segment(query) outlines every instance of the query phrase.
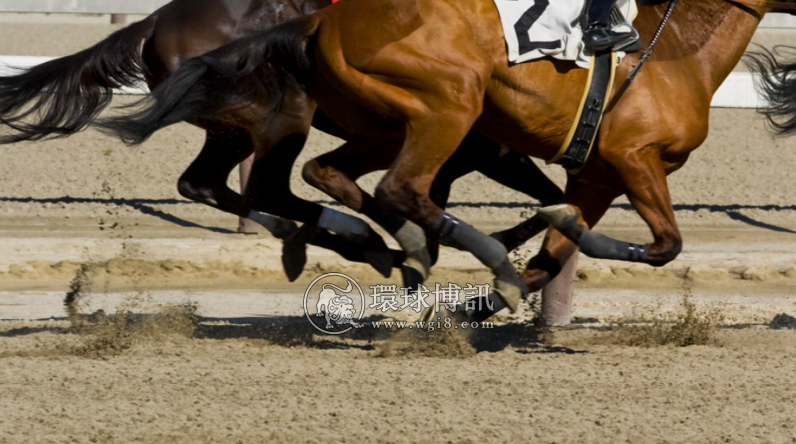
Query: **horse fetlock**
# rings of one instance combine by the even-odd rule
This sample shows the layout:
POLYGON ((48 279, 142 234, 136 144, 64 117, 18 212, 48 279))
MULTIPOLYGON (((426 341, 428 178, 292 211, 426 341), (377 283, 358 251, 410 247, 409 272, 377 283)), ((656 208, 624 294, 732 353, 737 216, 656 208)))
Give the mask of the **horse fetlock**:
POLYGON ((325 207, 318 221, 317 226, 328 230, 339 235, 348 240, 359 243, 365 242, 371 234, 372 230, 368 224, 359 218, 333 210, 325 207))
POLYGON ((407 254, 405 259, 401 267, 401 271, 404 285, 405 288, 415 289, 427 279, 429 275, 431 264, 431 258, 427 248, 423 249, 407 254))
POLYGON ((542 290, 548 283, 552 281, 553 277, 550 272, 539 269, 531 269, 523 271, 521 278, 527 290, 525 294, 527 295, 542 290))
POLYGON ((252 210, 247 217, 266 228, 272 235, 278 239, 285 239, 291 236, 298 228, 297 224, 293 221, 277 217, 258 211, 252 210))
POLYGON ((648 263, 653 266, 658 267, 664 266, 677 258, 682 250, 682 239, 678 237, 659 241, 647 247, 648 253, 648 263))
POLYGON ((393 236, 400 245, 402 249, 408 253, 422 250, 426 251, 426 238, 424 230, 416 224, 405 219, 403 224, 399 230, 395 232, 393 236))
POLYGON ((538 215, 556 229, 565 228, 577 223, 579 215, 577 210, 573 206, 566 204, 559 204, 556 205, 544 207, 538 210, 538 215))
POLYGON ((515 280, 511 282, 499 279, 494 282, 494 292, 501 297, 505 305, 509 309, 511 313, 515 313, 524 294, 524 284, 521 284, 521 281, 515 280))

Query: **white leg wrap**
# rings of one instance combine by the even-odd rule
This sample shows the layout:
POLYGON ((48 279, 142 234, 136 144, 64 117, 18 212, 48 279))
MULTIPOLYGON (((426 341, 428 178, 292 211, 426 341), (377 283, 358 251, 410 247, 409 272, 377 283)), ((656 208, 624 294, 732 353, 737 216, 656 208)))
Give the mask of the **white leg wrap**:
POLYGON ((350 237, 364 240, 368 235, 370 231, 370 227, 362 220, 352 216, 328 208, 324 208, 318 222, 318 226, 345 237, 350 237))

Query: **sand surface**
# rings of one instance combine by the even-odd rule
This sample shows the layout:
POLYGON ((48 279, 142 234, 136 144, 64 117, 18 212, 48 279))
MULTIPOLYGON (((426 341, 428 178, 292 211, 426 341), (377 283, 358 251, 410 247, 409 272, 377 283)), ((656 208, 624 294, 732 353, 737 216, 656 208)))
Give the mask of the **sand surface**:
MULTIPOLYGON (((792 187, 796 180, 795 139, 772 139, 752 110, 713 110, 709 140, 669 182, 686 245, 679 259, 661 269, 582 258, 575 288, 575 326, 550 330, 533 328, 531 306, 512 316, 502 313, 492 326, 466 339, 457 332, 408 334, 370 326, 339 339, 317 333, 303 316, 302 295, 310 281, 324 272, 344 271, 364 285, 397 282, 398 275, 385 280, 371 270, 315 248, 308 250, 308 268, 295 284, 287 284, 281 270, 281 244, 271 237, 235 235, 236 219, 181 199, 175 182, 202 145, 202 133, 184 124, 165 129, 142 147, 128 148, 91 130, 66 140, 2 147, 0 157, 0 443, 59 442, 177 443, 222 442, 429 442, 633 442, 796 442, 796 331, 768 326, 779 313, 796 314, 796 209, 792 187), (62 302, 73 283, 80 282, 79 316, 69 319, 62 302)), ((58 56, 82 49, 116 29, 88 17, 80 23, 41 23, 41 17, 24 24, 3 22, 0 26, 0 54, 58 56)), ((529 200, 474 174, 455 184, 451 212, 488 231, 519 223, 529 200)), ((489 283, 489 274, 469 255, 445 248, 429 283, 489 283)), ((635 242, 649 241, 649 232, 622 199, 609 212, 599 230, 635 242)), ((315 132, 297 165, 337 145, 337 140, 315 132)), ((757 37, 762 43, 787 42, 793 35, 770 30, 757 37)), ((295 180, 296 194, 327 203, 328 198, 295 180)), ((538 248, 538 239, 521 248, 516 257, 526 257, 538 248)), ((561 184, 565 175, 556 168, 544 168, 561 184)), ((362 180, 368 189, 376 186, 377 174, 362 180)), ((367 311, 368 321, 382 320, 377 311, 367 311)), ((395 319, 415 319, 413 312, 402 312, 395 319)))

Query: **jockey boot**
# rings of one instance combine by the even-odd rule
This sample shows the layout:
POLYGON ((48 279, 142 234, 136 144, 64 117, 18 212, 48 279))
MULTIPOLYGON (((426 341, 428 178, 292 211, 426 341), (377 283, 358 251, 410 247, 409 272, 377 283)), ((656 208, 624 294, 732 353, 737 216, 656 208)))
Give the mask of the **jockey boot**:
POLYGON ((597 51, 613 50, 620 46, 630 43, 635 39, 635 34, 631 32, 617 32, 612 29, 611 20, 611 13, 616 0, 590 0, 587 10, 587 21, 588 25, 584 33, 583 40, 588 50, 597 51))

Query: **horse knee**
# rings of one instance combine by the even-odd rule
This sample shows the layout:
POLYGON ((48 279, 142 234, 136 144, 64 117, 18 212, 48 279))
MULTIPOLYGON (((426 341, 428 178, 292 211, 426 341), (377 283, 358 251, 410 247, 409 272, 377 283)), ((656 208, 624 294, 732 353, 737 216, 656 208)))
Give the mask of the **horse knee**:
POLYGON ((424 194, 418 187, 411 183, 392 180, 385 178, 376 189, 375 196, 377 203, 384 208, 409 219, 416 221, 418 217, 424 220, 426 225, 431 225, 436 219, 436 217, 429 217, 429 211, 436 207, 430 200, 427 194, 424 194))

